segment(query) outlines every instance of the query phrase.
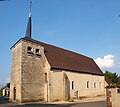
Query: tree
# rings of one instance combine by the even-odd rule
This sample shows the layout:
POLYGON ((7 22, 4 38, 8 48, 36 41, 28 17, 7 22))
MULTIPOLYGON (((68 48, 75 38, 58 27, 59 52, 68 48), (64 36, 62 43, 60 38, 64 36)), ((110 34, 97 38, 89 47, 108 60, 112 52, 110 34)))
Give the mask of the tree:
POLYGON ((113 73, 109 71, 106 71, 105 73, 105 77, 106 76, 111 80, 112 84, 116 84, 118 80, 119 77, 117 73, 113 73))
POLYGON ((0 97, 2 94, 2 89, 0 89, 0 97))

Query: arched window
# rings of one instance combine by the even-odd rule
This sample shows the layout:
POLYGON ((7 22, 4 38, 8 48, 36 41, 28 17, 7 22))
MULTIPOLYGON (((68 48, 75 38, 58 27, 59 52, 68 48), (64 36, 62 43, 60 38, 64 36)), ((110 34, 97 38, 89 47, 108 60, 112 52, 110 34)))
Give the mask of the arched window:
POLYGON ((99 88, 101 88, 101 82, 99 82, 99 88))
POLYGON ((47 73, 45 73, 45 83, 47 83, 47 73))
POLYGON ((72 89, 74 89, 74 81, 72 81, 72 89))
POLYGON ((96 88, 96 82, 94 82, 94 88, 96 88))
POLYGON ((16 87, 14 87, 13 90, 13 99, 16 100, 16 87))
POLYGON ((87 81, 87 88, 89 88, 89 81, 87 81))

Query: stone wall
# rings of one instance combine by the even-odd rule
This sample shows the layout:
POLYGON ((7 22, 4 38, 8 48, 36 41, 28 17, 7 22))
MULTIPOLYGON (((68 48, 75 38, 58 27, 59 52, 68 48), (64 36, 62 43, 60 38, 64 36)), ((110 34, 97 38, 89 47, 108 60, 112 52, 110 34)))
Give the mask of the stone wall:
POLYGON ((69 80, 70 88, 70 98, 75 98, 79 97, 80 98, 85 97, 89 97, 100 96, 105 95, 105 87, 104 80, 105 82, 104 77, 104 76, 95 75, 89 74, 79 73, 67 71, 64 71, 66 74, 69 80), (72 80, 74 83, 73 90, 72 87, 72 80), (88 81, 88 85, 87 83, 88 81))
POLYGON ((22 39, 20 40, 12 47, 12 53, 11 70, 11 74, 10 85, 11 83, 10 90, 10 101, 15 102, 21 102, 36 101, 45 100, 45 96, 46 97, 44 92, 45 88, 45 72, 49 73, 48 72, 50 68, 48 65, 48 63, 44 54, 44 47, 38 44, 28 41, 22 39), (29 48, 28 50, 28 47, 31 47, 31 49, 29 48), (15 93, 13 92, 15 89, 15 93), (47 64, 47 68, 46 66, 47 64))
POLYGON ((21 90, 22 90, 21 92, 22 102, 33 101, 37 101, 44 100, 44 91, 45 75, 44 71, 45 65, 45 60, 44 51, 44 47, 38 44, 33 43, 28 41, 22 41, 22 63, 21 80, 21 90), (29 53, 28 47, 31 47, 32 48, 29 53), (40 51, 36 52, 36 49, 40 51))
POLYGON ((50 71, 49 81, 48 85, 49 83, 49 98, 50 96, 49 100, 51 101, 55 101, 64 100, 63 92, 64 94, 63 90, 64 92, 63 87, 64 87, 63 78, 63 72, 60 71, 62 70, 52 70, 54 71, 50 71))
POLYGON ((111 94, 111 89, 110 88, 106 88, 106 95, 107 107, 112 107, 111 94))
POLYGON ((19 102, 20 102, 21 98, 21 73, 22 67, 21 69, 22 57, 22 45, 21 40, 20 42, 15 45, 17 46, 12 47, 11 52, 12 56, 11 61, 11 67, 10 82, 10 99, 8 100, 13 101, 14 101, 14 99, 19 102), (16 89, 16 92, 14 92, 14 89, 16 89))
POLYGON ((111 105, 110 106, 108 105, 108 107, 119 107, 120 106, 120 88, 115 87, 115 88, 111 88, 111 99, 110 102, 111 102, 111 105), (111 106, 112 105, 112 106, 111 106))
POLYGON ((104 76, 95 75, 89 74, 79 73, 68 71, 60 70, 52 69, 54 70, 50 71, 50 76, 51 74, 49 81, 50 87, 49 85, 50 95, 50 101, 59 100, 60 100, 77 99, 87 97, 104 96, 105 94, 105 83, 104 76), (89 85, 87 88, 87 81, 89 81, 89 85), (95 83, 95 87, 94 85, 95 83))

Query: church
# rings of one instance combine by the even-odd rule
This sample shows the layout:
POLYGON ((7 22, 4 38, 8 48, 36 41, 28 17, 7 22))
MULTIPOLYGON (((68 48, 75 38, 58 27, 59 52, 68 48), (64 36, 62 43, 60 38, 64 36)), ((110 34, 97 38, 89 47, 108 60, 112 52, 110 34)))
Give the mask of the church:
POLYGON ((86 97, 90 97, 101 96, 105 95, 105 78, 103 73, 94 61, 93 59, 75 52, 68 50, 55 46, 35 40, 31 37, 31 15, 29 15, 29 18, 27 26, 26 35, 24 38, 20 38, 11 48, 11 53, 12 57, 11 62, 10 86, 10 96, 9 100, 12 102, 19 102, 42 101, 60 101, 62 100, 67 101, 71 99, 78 99, 86 97))

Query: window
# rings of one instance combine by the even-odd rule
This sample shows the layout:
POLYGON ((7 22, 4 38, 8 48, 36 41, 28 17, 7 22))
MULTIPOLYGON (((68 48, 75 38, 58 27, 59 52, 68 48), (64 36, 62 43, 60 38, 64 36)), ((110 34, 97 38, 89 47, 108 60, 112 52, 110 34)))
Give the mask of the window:
POLYGON ((36 55, 40 56, 40 49, 36 49, 35 53, 36 51, 36 55))
POLYGON ((94 88, 96 88, 96 82, 94 82, 94 88))
POLYGON ((117 89, 117 93, 120 94, 120 89, 117 89))
POLYGON ((101 88, 101 82, 99 82, 99 88, 101 88))
POLYGON ((33 48, 29 46, 27 48, 27 53, 32 54, 33 54, 33 48))
POLYGON ((27 49, 27 51, 31 51, 32 49, 32 47, 28 46, 27 49))
POLYGON ((36 53, 40 53, 40 50, 38 49, 36 49, 36 53))
POLYGON ((74 89, 74 81, 72 81, 72 89, 74 89))
POLYGON ((89 81, 87 81, 87 88, 89 88, 89 81))
POLYGON ((45 73, 45 83, 47 83, 47 73, 45 73))

